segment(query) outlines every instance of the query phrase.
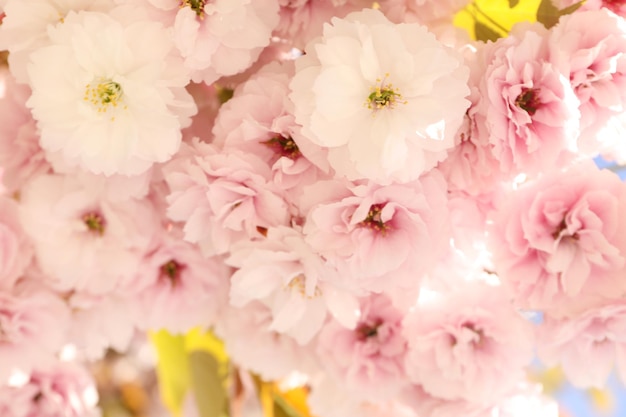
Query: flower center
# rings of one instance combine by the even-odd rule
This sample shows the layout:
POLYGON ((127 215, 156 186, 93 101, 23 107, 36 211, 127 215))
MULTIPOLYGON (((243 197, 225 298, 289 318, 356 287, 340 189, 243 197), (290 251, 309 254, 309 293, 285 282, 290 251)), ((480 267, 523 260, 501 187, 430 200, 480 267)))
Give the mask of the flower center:
POLYGON ((286 289, 294 290, 300 293, 303 298, 312 299, 316 297, 321 296, 321 290, 316 286, 312 295, 306 293, 306 284, 305 282, 306 278, 304 274, 300 274, 295 277, 287 284, 286 289))
POLYGON ((189 7, 194 11, 195 11, 197 15, 200 19, 204 17, 204 8, 207 2, 207 0, 182 0, 180 5, 181 9, 183 7, 189 7))
MULTIPOLYGON (((368 96, 365 104, 368 109, 376 111, 386 108, 393 109, 398 101, 403 99, 397 88, 394 88, 392 84, 385 82, 389 75, 387 72, 384 79, 376 79, 377 85, 370 87, 370 93, 368 96)), ((408 102, 404 101, 405 105, 408 102)))
POLYGON ((538 89, 523 88, 521 93, 517 97, 515 100, 515 105, 525 111, 531 116, 533 116, 542 103, 539 100, 538 93, 538 89))
POLYGON ((554 231, 552 234, 553 239, 558 240, 556 239, 568 237, 574 240, 579 240, 579 236, 578 233, 568 234, 567 225, 565 218, 564 218, 559 225, 554 231))
POLYGON ((383 323, 381 319, 377 319, 371 323, 363 323, 359 324, 355 330, 357 337, 358 341, 364 341, 370 338, 378 336, 378 329, 383 323))
POLYGON ((100 213, 94 212, 90 212, 83 215, 82 219, 84 223, 87 227, 89 231, 100 236, 104 234, 106 223, 104 217, 100 213))
POLYGON ((361 226, 366 227, 378 232, 382 232, 384 235, 391 228, 387 223, 382 220, 381 214, 385 204, 375 204, 370 207, 367 217, 360 223, 361 226))
MULTIPOLYGON (((106 113, 111 107, 116 108, 121 104, 123 104, 123 91, 120 84, 110 79, 99 78, 86 86, 85 91, 84 100, 92 104, 96 109, 98 113, 106 113)), ((124 104, 124 109, 127 109, 124 104)))
POLYGON ((262 143, 267 146, 271 148, 280 155, 288 158, 294 160, 301 156, 301 152, 300 152, 298 147, 294 140, 290 136, 286 137, 281 135, 278 135, 262 143))
POLYGON ((169 280, 172 286, 176 286, 180 281, 181 272, 184 267, 174 259, 172 259, 160 266, 160 274, 159 278, 163 279, 164 278, 169 280))

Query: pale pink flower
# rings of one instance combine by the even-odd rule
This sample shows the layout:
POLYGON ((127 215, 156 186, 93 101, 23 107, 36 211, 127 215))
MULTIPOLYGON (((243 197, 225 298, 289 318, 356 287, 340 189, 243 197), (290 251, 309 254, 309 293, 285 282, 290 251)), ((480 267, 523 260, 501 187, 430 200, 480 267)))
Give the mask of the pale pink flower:
POLYGON ((408 351, 406 359, 406 372, 413 382, 422 385, 425 391, 431 395, 448 400, 462 399, 479 404, 488 404, 514 387, 523 377, 523 367, 529 363, 533 355, 532 326, 515 310, 503 289, 476 282, 466 285, 456 291, 423 301, 417 308, 406 316, 404 323, 404 334, 408 341, 408 351))
POLYGON ((423 275, 433 267, 448 247, 449 239, 446 185, 441 175, 434 170, 412 183, 382 186, 375 184, 346 184, 339 182, 320 182, 306 189, 304 193, 307 201, 303 203, 303 207, 309 207, 304 229, 307 242, 322 256, 342 271, 345 279, 352 288, 373 291, 391 291, 396 287, 409 289, 415 287, 423 275))
MULTIPOLYGON (((221 107, 213 129, 215 138, 213 143, 227 151, 236 150, 257 155, 271 167, 273 183, 282 190, 298 194, 304 186, 319 180, 322 174, 315 164, 320 158, 316 157, 317 148, 301 136, 300 127, 295 122, 293 114, 293 105, 288 97, 289 90, 288 86, 294 67, 289 63, 284 64, 272 63, 262 68, 249 79, 237 87, 232 98, 221 107)), ((321 169, 328 170, 327 164, 322 163, 321 169)))
POLYGON ((79 290, 100 294, 112 291, 121 281, 133 276, 139 264, 139 259, 147 248, 160 224, 149 202, 131 199, 121 200, 111 198, 100 188, 97 180, 89 181, 74 176, 42 175, 31 182, 22 190, 20 204, 20 218, 24 228, 34 245, 36 258, 43 272, 50 276, 48 284, 59 291, 79 290))
POLYGON ((504 173, 516 175, 519 171, 534 174, 568 163, 577 150, 580 116, 578 108, 579 103, 566 75, 550 62, 546 30, 538 24, 533 26, 519 28, 508 37, 500 39, 485 50, 482 58, 489 62, 480 87, 482 99, 478 110, 483 117, 489 132, 489 140, 504 173))
POLYGON ((289 215, 286 203, 275 186, 270 182, 271 172, 270 167, 262 160, 254 154, 234 151, 219 153, 214 146, 203 144, 196 141, 164 168, 164 175, 171 191, 168 197, 168 218, 184 223, 185 240, 199 244, 205 255, 209 256, 225 253, 230 250, 230 245, 238 240, 261 236, 264 230, 270 227, 289 224, 289 215))
POLYGON ((6 50, 10 52, 8 60, 11 72, 20 83, 26 83, 30 82, 27 70, 30 54, 34 51, 51 43, 48 30, 62 22, 70 12, 87 11, 107 12, 115 6, 114 0, 6 0, 4 8, 5 15, 0 26, 0 50, 6 50))
POLYGON ((338 175, 346 176, 350 179, 365 178, 385 183, 414 180, 446 156, 446 150, 454 146, 454 136, 461 123, 469 102, 464 98, 470 93, 467 86, 468 70, 454 52, 441 44, 423 27, 417 24, 394 25, 378 10, 367 9, 350 14, 344 19, 333 18, 331 25, 325 25, 323 36, 307 45, 306 54, 296 60, 296 74, 290 85, 292 92, 290 96, 295 105, 296 121, 303 126, 302 133, 307 139, 328 150, 329 162, 338 175))
POLYGON ((259 375, 265 380, 278 380, 286 377, 293 372, 310 373, 318 369, 314 353, 309 346, 302 346, 287 334, 275 331, 270 328, 273 321, 272 311, 269 307, 258 301, 253 301, 241 308, 227 307, 216 324, 216 333, 224 340, 225 346, 230 358, 240 366, 259 375))
POLYGON ((272 321, 269 329, 292 336, 301 345, 308 343, 320 330, 328 312, 347 328, 354 328, 359 316, 359 306, 356 297, 334 284, 337 279, 337 272, 320 258, 304 240, 301 232, 292 228, 282 226, 268 229, 266 238, 248 242, 243 240, 233 247, 227 263, 237 268, 231 279, 230 303, 236 307, 242 307, 254 300, 259 300, 271 309, 272 321))
POLYGON ((61 152, 67 163, 95 173, 137 175, 147 171, 153 163, 167 161, 178 149, 181 138, 180 129, 190 123, 189 117, 196 112, 195 104, 184 88, 188 80, 181 62, 172 53, 173 46, 169 34, 160 24, 141 20, 123 23, 103 13, 87 12, 69 13, 63 23, 50 30, 51 44, 32 53, 28 69, 33 93, 27 102, 41 130, 41 146, 49 152, 61 152))
POLYGON ((154 249, 145 256, 140 265, 137 274, 124 290, 124 294, 128 294, 129 303, 139 330, 156 330, 165 329, 172 333, 186 333, 194 327, 208 328, 215 323, 219 311, 227 302, 229 270, 220 258, 206 258, 201 255, 198 247, 166 234, 154 249))
POLYGON ((278 0, 214 0, 190 1, 186 0, 181 2, 171 1, 171 7, 176 14, 173 26, 173 38, 177 48, 184 59, 185 65, 191 72, 193 81, 211 84, 219 78, 241 72, 251 65, 259 56, 263 49, 270 44, 271 34, 279 19, 278 12, 278 0))
POLYGON ((418 415, 410 408, 401 402, 394 399, 383 401, 377 401, 373 398, 364 400, 356 397, 342 384, 330 378, 325 374, 318 374, 312 382, 311 391, 307 399, 311 411, 315 416, 324 417, 344 417, 348 416, 371 417, 418 417, 418 415))
POLYGON ((387 297, 379 295, 374 295, 361 300, 361 315, 355 329, 346 328, 335 321, 330 321, 324 325, 317 339, 317 350, 321 366, 354 397, 364 400, 375 400, 392 399, 408 381, 404 369, 404 358, 406 351, 406 341, 402 333, 401 323, 405 313, 395 308, 387 297))
POLYGON ((396 23, 409 22, 416 22, 424 24, 428 24, 440 20, 452 20, 455 14, 472 1, 468 0, 381 0, 380 5, 381 11, 392 21, 396 23))
POLYGON ((581 136, 579 145, 582 151, 595 156, 605 148, 622 145, 620 139, 626 132, 625 122, 621 119, 626 111, 626 23, 624 19, 605 9, 596 11, 578 12, 561 18, 549 35, 550 59, 569 80, 580 102, 581 122, 581 136))
POLYGON ((15 201, 11 200, 4 196, 0 196, 0 288, 5 289, 10 289, 22 275, 31 262, 33 254, 33 249, 30 241, 26 236, 20 223, 18 210, 18 206, 15 201))
POLYGON ((279 37, 292 46, 301 49, 311 40, 322 34, 323 25, 329 21, 334 17, 343 18, 349 13, 371 6, 371 2, 367 0, 279 0, 280 8, 280 21, 274 32, 275 36, 279 37))
POLYGON ((23 384, 0 386, 0 412, 3 417, 98 417, 102 414, 96 406, 98 396, 93 379, 87 370, 73 363, 57 361, 51 365, 43 368, 34 370, 23 384))
POLYGON ((591 163, 573 166, 570 170, 551 174, 524 185, 510 194, 495 212, 489 249, 493 252, 495 269, 502 281, 512 289, 518 304, 524 308, 546 310, 555 315, 570 314, 607 299, 621 298, 626 291, 626 283, 623 278, 626 266, 626 224, 622 215, 626 209, 626 185, 612 172, 598 169, 591 163))
POLYGON ((71 309, 71 326, 67 341, 75 346, 79 356, 88 360, 97 360, 102 358, 110 348, 118 352, 125 352, 129 348, 132 338, 135 334, 136 322, 125 294, 120 295, 114 294, 104 296, 75 291, 68 296, 68 304, 71 309))
POLYGON ((36 367, 45 365, 52 362, 57 351, 66 340, 69 328, 69 310, 64 302, 56 295, 38 286, 27 284, 21 285, 10 292, 0 291, 0 380, 4 381, 15 369, 28 373, 36 367))
MULTIPOLYGON (((586 0, 577 10, 578 13, 590 10, 600 10, 601 8, 605 8, 620 16, 625 17, 626 15, 626 3, 622 0, 586 0)), ((560 9, 564 9, 581 3, 577 0, 552 0, 553 5, 560 9)))
POLYGON ((586 311, 579 316, 565 319, 555 319, 549 316, 542 323, 538 333, 538 355, 549 366, 560 366, 569 381, 574 385, 581 388, 592 387, 601 388, 605 386, 611 372, 616 369, 623 381, 626 381, 626 336, 623 331, 626 327, 626 305, 620 299, 620 303, 608 305, 586 311))
POLYGON ((39 144, 39 136, 37 132, 36 124, 29 110, 26 106, 26 102, 31 93, 27 86, 17 84, 15 79, 5 67, 0 67, 0 165, 2 169, 2 182, 5 186, 8 193, 15 193, 27 181, 34 176, 47 172, 50 168, 44 157, 44 153, 39 144))

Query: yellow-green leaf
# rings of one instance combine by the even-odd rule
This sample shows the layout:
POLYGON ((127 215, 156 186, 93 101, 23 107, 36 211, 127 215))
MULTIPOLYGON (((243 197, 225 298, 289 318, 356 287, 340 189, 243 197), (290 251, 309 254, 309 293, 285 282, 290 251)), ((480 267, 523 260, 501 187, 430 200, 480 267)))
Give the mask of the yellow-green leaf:
POLYGON ((541 0, 520 0, 516 1, 504 0, 475 0, 455 15, 454 22, 455 26, 466 29, 473 39, 477 39, 477 35, 475 31, 477 22, 487 27, 500 36, 504 36, 509 33, 511 29, 516 23, 523 22, 535 22, 537 17, 537 11, 541 0))
POLYGON ((173 416, 180 416, 184 399, 190 387, 191 380, 191 376, 187 352, 185 346, 185 337, 181 335, 174 336, 165 331, 160 331, 149 335, 157 353, 158 359, 156 370, 158 376, 160 393, 163 402, 173 416))
POLYGON ((189 360, 191 372, 191 387, 193 391, 200 417, 221 417, 226 415, 228 395, 225 388, 227 375, 220 371, 221 366, 217 359, 211 354, 203 351, 196 350, 189 353, 189 360))
POLYGON ((502 36, 499 33, 492 29, 488 26, 476 20, 474 28, 476 39, 477 40, 485 42, 490 41, 494 42, 502 36))
POLYGON ((551 0, 542 0, 538 8, 537 13, 537 21, 541 22, 546 28, 550 28, 557 24, 560 17, 572 13, 582 6, 584 1, 579 2, 575 4, 564 9, 560 10, 554 6, 551 0))

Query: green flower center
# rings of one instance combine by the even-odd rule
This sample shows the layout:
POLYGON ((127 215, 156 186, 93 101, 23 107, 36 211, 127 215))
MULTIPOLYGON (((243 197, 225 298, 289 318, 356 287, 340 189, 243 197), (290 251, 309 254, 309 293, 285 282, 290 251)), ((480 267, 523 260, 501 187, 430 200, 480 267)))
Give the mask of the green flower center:
POLYGON ((82 216, 83 223, 87 226, 87 229, 91 232, 100 236, 104 235, 106 223, 104 217, 100 213, 94 212, 89 212, 82 216))
POLYGON ((390 83, 386 83, 385 81, 390 75, 386 74, 384 79, 377 79, 376 81, 377 85, 370 87, 370 93, 367 98, 365 104, 368 109, 376 111, 386 108, 393 109, 398 102, 405 104, 408 102, 402 101, 402 94, 390 83))
POLYGON ((384 207, 384 204, 375 204, 370 207, 367 217, 360 223, 361 226, 369 228, 377 232, 381 232, 385 234, 390 230, 390 226, 382 220, 382 211, 384 207))
MULTIPOLYGON (((111 107, 116 108, 121 105, 123 105, 123 98, 124 96, 122 88, 120 84, 110 79, 99 78, 86 86, 85 90, 84 99, 95 107, 98 113, 106 113, 111 107)), ((126 109, 125 104, 122 108, 126 109)))

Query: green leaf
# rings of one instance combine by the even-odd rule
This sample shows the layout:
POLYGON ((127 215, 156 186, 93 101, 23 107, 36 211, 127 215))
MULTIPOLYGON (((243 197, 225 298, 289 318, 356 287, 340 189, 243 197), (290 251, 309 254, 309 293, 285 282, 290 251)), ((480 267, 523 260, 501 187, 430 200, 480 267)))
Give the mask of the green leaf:
POLYGON ((160 393, 164 404, 174 416, 180 416, 184 399, 189 388, 190 380, 190 371, 187 353, 185 347, 185 337, 180 335, 176 336, 170 334, 166 331, 160 331, 149 335, 157 352, 158 360, 156 369, 158 377, 160 393))
POLYGON ((502 36, 497 32, 488 26, 478 21, 474 22, 474 29, 477 40, 485 42, 490 41, 496 42, 495 41, 502 36))
POLYGON ((189 359, 191 374, 191 387, 193 391, 200 417, 220 417, 224 415, 224 410, 228 409, 227 400, 227 393, 225 388, 227 376, 221 370, 222 366, 214 356, 204 351, 192 351, 189 355, 189 359))
POLYGON ((584 1, 579 2, 575 4, 564 9, 560 10, 553 5, 551 0, 542 0, 538 8, 537 13, 537 21, 543 24, 546 28, 550 29, 557 24, 561 16, 567 15, 572 13, 576 11, 580 7, 581 7, 584 1))
POLYGON ((519 0, 508 0, 509 4, 509 7, 512 8, 516 7, 519 3, 519 0))

